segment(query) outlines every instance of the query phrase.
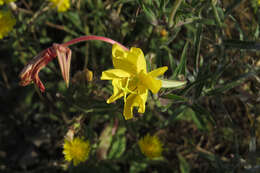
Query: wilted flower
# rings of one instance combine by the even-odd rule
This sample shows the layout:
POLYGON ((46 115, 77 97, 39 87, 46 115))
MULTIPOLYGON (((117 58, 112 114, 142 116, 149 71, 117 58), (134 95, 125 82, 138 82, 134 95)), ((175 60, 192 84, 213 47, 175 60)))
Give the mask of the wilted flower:
POLYGON ((80 138, 75 138, 70 141, 69 140, 65 140, 63 147, 63 153, 66 161, 73 161, 73 165, 76 166, 80 163, 86 161, 88 157, 90 149, 90 144, 88 140, 86 140, 86 141, 80 138))
POLYGON ((117 44, 114 44, 112 50, 112 56, 113 64, 115 69, 113 69, 102 72, 101 80, 112 80, 113 90, 113 94, 107 101, 108 104, 124 96, 125 107, 124 105, 124 111, 123 116, 124 114, 125 119, 129 119, 133 118, 133 107, 139 107, 138 112, 143 114, 145 111, 145 104, 147 99, 148 93, 148 89, 152 91, 153 93, 157 93, 160 89, 162 85, 162 81, 156 78, 157 77, 164 74, 168 67, 162 67, 147 73, 146 62, 142 50, 138 48, 134 48, 134 47, 129 50, 125 50, 117 44))
POLYGON ((70 0, 48 0, 51 2, 51 6, 54 8, 57 8, 58 12, 63 12, 67 11, 70 7, 70 0))
POLYGON ((24 86, 28 85, 33 82, 37 85, 42 92, 44 92, 45 88, 40 79, 38 75, 39 71, 47 65, 51 60, 57 56, 61 71, 63 77, 65 81, 67 86, 69 85, 69 77, 70 67, 71 57, 71 53, 70 49, 62 45, 56 44, 55 44, 51 47, 46 49, 39 54, 34 58, 24 67, 19 76, 20 76, 21 82, 20 80, 20 85, 24 86))
POLYGON ((163 145, 157 136, 152 136, 149 134, 146 135, 146 136, 142 138, 138 141, 139 147, 142 153, 147 157, 151 159, 158 157, 160 157, 163 149, 163 145))
POLYGON ((0 10, 0 39, 1 39, 5 36, 12 30, 14 25, 15 25, 16 21, 11 12, 9 11, 2 10, 1 12, 0 10))
MULTIPOLYGON (((33 82, 37 85, 42 92, 44 92, 45 88, 40 79, 38 75, 39 71, 44 67, 53 59, 57 56, 60 67, 62 74, 67 86, 69 85, 69 80, 70 76, 69 74, 70 70, 71 56, 71 50, 67 47, 74 44, 75 44, 79 42, 91 40, 97 40, 105 42, 112 44, 116 43, 122 47, 123 49, 128 50, 128 49, 119 43, 109 38, 104 37, 100 36, 90 35, 89 36, 85 36, 79 37, 62 44, 53 44, 53 46, 46 49, 40 53, 34 58, 24 67, 19 76, 21 80, 19 85, 25 86, 33 82)), ((92 81, 93 74, 91 71, 88 71, 88 80, 92 81)))

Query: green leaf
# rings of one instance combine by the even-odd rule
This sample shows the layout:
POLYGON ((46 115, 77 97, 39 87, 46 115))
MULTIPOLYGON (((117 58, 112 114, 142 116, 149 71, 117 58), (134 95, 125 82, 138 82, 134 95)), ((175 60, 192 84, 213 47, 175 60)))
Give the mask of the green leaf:
POLYGON ((207 92, 207 95, 213 95, 220 94, 233 88, 239 85, 245 81, 247 79, 252 76, 256 76, 259 75, 260 71, 260 69, 256 71, 252 71, 245 74, 243 74, 228 82, 227 82, 221 86, 217 88, 212 89, 207 92))
POLYGON ((192 121, 196 126, 199 130, 203 130, 204 131, 208 129, 207 125, 208 121, 208 120, 204 113, 203 115, 201 112, 195 112, 192 108, 188 107, 186 107, 182 109, 179 110, 183 112, 181 112, 177 115, 175 119, 177 120, 181 120, 192 121))
POLYGON ((185 112, 186 114, 187 112, 191 114, 190 115, 193 121, 196 125, 199 130, 206 130, 207 128, 206 123, 205 123, 203 118, 201 117, 204 115, 199 114, 196 112, 194 112, 191 108, 189 111, 185 112))
POLYGON ((223 43, 225 47, 230 48, 244 49, 251 50, 260 50, 260 42, 253 41, 249 41, 233 40, 223 40, 225 41, 223 43))
MULTIPOLYGON (((84 27, 82 25, 80 17, 78 13, 72 12, 66 12, 68 13, 64 13, 67 19, 69 19, 72 24, 73 24, 73 29, 74 27, 76 28, 83 33, 84 33, 84 27)), ((67 24, 66 26, 68 26, 67 24)))
MULTIPOLYGON (((204 121, 202 122, 206 122, 204 124, 210 123, 214 125, 215 125, 215 122, 212 116, 209 111, 208 111, 204 108, 201 106, 197 104, 193 104, 191 107, 196 114, 204 121)), ((208 129, 207 126, 206 128, 208 129)))
POLYGON ((183 105, 181 105, 181 106, 176 108, 172 114, 171 112, 171 116, 169 118, 169 122, 167 121, 165 122, 166 126, 168 123, 172 123, 176 121, 179 117, 183 115, 182 113, 187 109, 187 106, 183 105))
POLYGON ((180 169, 181 173, 189 173, 190 171, 190 167, 188 163, 184 157, 179 154, 177 155, 180 163, 180 169))
POLYGON ((100 143, 98 148, 97 150, 98 156, 99 154, 100 159, 106 159, 107 157, 107 152, 111 144, 112 140, 112 125, 107 125, 102 132, 99 139, 100 139, 100 143))
POLYGON ((199 67, 200 67, 203 65, 199 63, 200 59, 201 45, 203 34, 202 30, 203 32, 202 24, 197 24, 196 27, 197 27, 197 31, 195 35, 194 44, 196 48, 195 49, 195 53, 196 57, 195 59, 195 63, 194 63, 195 65, 194 70, 195 68, 197 73, 199 71, 199 67))
POLYGON ((203 18, 205 19, 201 19, 197 20, 197 23, 202 24, 213 26, 217 25, 216 24, 215 20, 211 19, 209 19, 203 18))
POLYGON ((173 78, 175 78, 180 74, 185 74, 186 66, 187 58, 186 54, 189 43, 189 41, 186 41, 185 45, 182 52, 180 63, 175 70, 173 74, 173 78))
POLYGON ((169 94, 163 97, 170 99, 171 99, 175 101, 187 102, 189 100, 187 98, 174 94, 169 94))
POLYGON ((116 134, 113 138, 113 140, 111 148, 109 153, 108 156, 109 159, 115 159, 121 157, 124 152, 126 148, 126 139, 125 134, 126 128, 124 127, 120 127, 122 128, 119 128, 116 134))
POLYGON ((131 164, 130 171, 128 172, 133 173, 137 173, 145 170, 147 166, 147 163, 141 162, 132 162, 131 164))
POLYGON ((152 24, 156 26, 158 23, 156 17, 156 16, 153 11, 154 10, 148 9, 150 8, 147 8, 143 5, 142 7, 146 17, 148 21, 152 24))

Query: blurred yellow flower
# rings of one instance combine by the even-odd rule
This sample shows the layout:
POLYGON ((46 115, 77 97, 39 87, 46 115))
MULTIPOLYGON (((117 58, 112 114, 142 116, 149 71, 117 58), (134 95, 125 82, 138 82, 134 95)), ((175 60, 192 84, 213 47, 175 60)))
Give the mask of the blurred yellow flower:
POLYGON ((260 0, 258 0, 258 4, 260 5, 260 0))
POLYGON ((63 147, 63 153, 65 157, 65 160, 70 162, 71 161, 73 160, 73 165, 76 166, 81 162, 83 162, 87 160, 89 153, 90 149, 90 145, 88 140, 84 141, 83 139, 79 138, 75 137, 77 138, 75 138, 71 140, 65 140, 63 147))
POLYGON ((151 159, 158 157, 160 157, 163 149, 163 145, 159 139, 156 135, 152 136, 149 134, 146 135, 146 136, 142 138, 138 141, 139 147, 142 153, 147 157, 151 159))
POLYGON ((8 3, 16 1, 17 0, 0 0, 0 5, 3 5, 4 3, 8 3))
POLYGON ((63 12, 67 11, 70 7, 70 0, 48 0, 51 2, 51 6, 54 8, 57 8, 58 12, 63 12))
POLYGON ((17 0, 5 0, 6 3, 8 3, 16 1, 17 0))
POLYGON ((125 50, 118 45, 119 44, 114 44, 112 50, 112 56, 113 64, 115 69, 107 70, 102 73, 101 80, 112 80, 113 90, 113 94, 107 101, 107 103, 111 103, 124 96, 125 107, 124 105, 124 112, 123 114, 126 120, 133 118, 133 107, 139 107, 138 110, 139 113, 145 113, 145 105, 147 98, 148 93, 148 89, 152 91, 153 93, 157 93, 160 89, 162 85, 161 80, 156 79, 156 77, 164 74, 168 67, 162 67, 147 73, 146 62, 142 50, 138 48, 131 48, 130 51, 125 50))
POLYGON ((167 30, 166 29, 162 29, 160 30, 160 34, 162 37, 166 37, 168 34, 167 30))
POLYGON ((10 11, 6 11, 2 10, 1 12, 0 10, 0 39, 1 39, 9 33, 7 32, 10 32, 13 28, 14 24, 15 26, 16 21, 11 12, 10 11))

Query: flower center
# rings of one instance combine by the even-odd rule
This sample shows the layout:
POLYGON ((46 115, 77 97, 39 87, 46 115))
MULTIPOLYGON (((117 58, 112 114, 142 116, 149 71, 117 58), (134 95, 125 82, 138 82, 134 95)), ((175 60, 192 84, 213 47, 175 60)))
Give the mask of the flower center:
POLYGON ((77 145, 73 145, 75 146, 72 146, 71 150, 72 158, 77 159, 82 159, 80 158, 84 157, 84 151, 82 147, 83 146, 77 145))
POLYGON ((135 86, 133 87, 136 88, 136 85, 138 80, 135 76, 134 78, 127 77, 126 83, 124 87, 123 86, 121 82, 120 85, 120 89, 123 91, 124 95, 124 102, 126 102, 126 98, 129 93, 133 94, 137 94, 135 91, 130 89, 129 83, 131 82, 131 86, 135 86))

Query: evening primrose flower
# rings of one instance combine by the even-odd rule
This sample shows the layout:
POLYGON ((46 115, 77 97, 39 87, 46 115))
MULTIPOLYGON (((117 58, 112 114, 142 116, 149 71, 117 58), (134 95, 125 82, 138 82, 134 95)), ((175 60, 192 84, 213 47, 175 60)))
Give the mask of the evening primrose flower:
POLYGON ((162 81, 156 78, 157 77, 164 74, 168 67, 162 67, 154 70, 148 73, 147 74, 146 63, 142 50, 138 48, 134 48, 134 47, 129 50, 125 50, 117 44, 114 44, 112 48, 112 56, 113 64, 115 69, 105 70, 107 71, 102 72, 101 80, 112 80, 113 90, 113 94, 107 101, 107 103, 111 103, 124 96, 124 102, 125 102, 123 114, 126 120, 133 118, 133 107, 139 107, 138 110, 139 113, 145 113, 145 105, 147 98, 148 94, 148 90, 151 90, 154 94, 158 92, 162 85, 162 81))
POLYGON ((149 134, 147 134, 147 135, 139 140, 138 143, 140 149, 143 154, 150 159, 157 158, 155 157, 160 157, 163 149, 163 145, 162 143, 156 135, 152 136, 149 134))
POLYGON ((2 10, 1 12, 0 10, 0 39, 1 39, 9 33, 7 32, 10 32, 13 28, 14 24, 15 26, 16 21, 11 12, 9 11, 2 10))
POLYGON ((63 147, 63 153, 65 157, 65 160, 70 162, 71 161, 73 160, 73 165, 76 166, 81 162, 85 162, 87 160, 89 153, 90 149, 90 145, 88 140, 84 141, 83 139, 79 138, 75 137, 77 138, 75 138, 71 140, 65 140, 63 147))
POLYGON ((51 2, 51 6, 54 8, 57 8, 58 12, 63 12, 67 11, 70 7, 70 0, 48 0, 51 2))

